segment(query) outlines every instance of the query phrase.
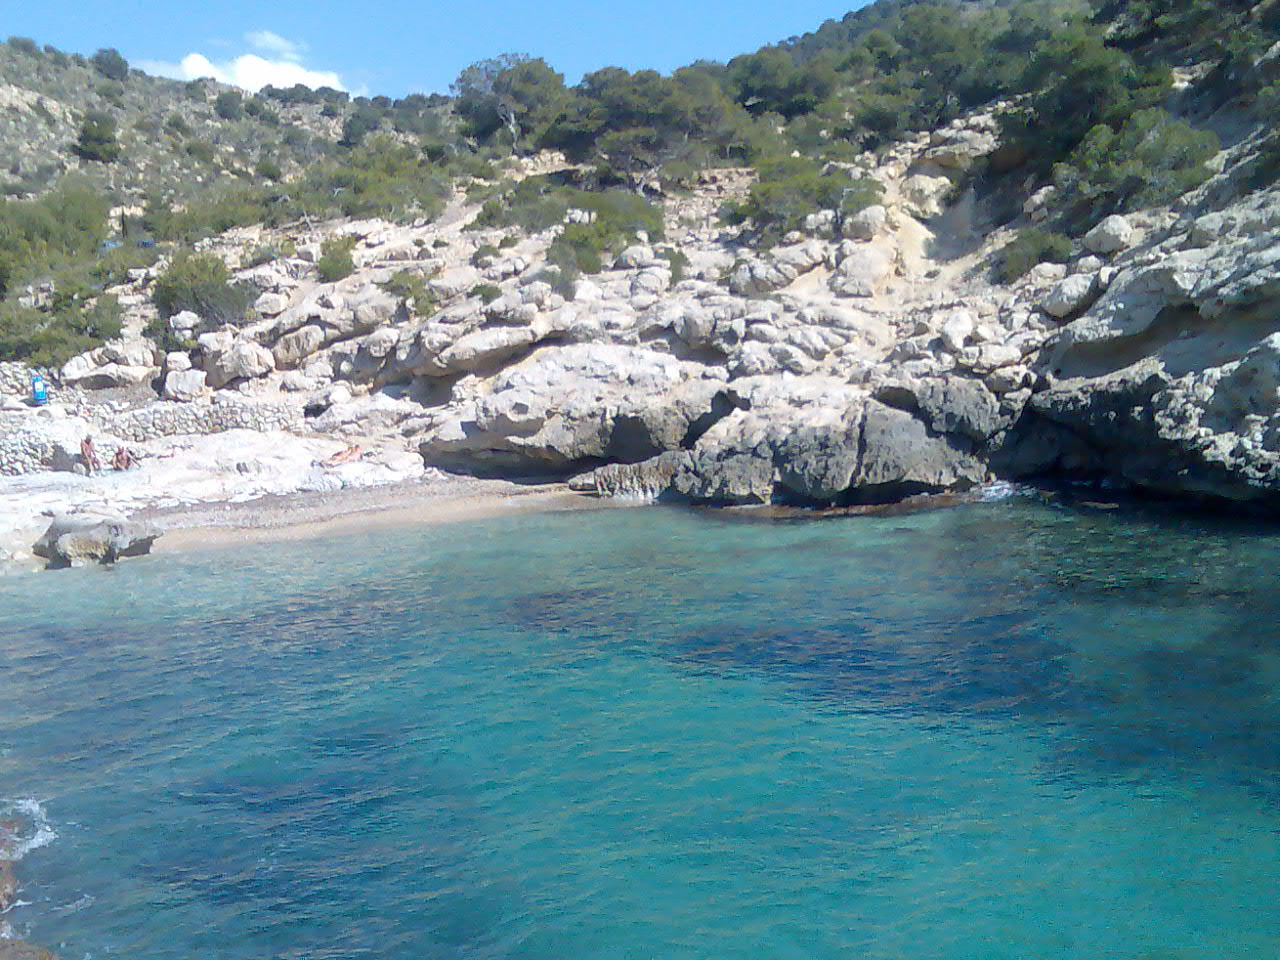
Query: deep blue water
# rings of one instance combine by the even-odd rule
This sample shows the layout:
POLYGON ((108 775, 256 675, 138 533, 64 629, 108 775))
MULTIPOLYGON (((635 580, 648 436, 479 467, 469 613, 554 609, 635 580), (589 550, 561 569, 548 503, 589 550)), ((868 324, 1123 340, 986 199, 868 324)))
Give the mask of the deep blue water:
POLYGON ((1018 500, 906 517, 771 524, 661 508, 537 516, 131 561, 116 568, 0 579, 0 795, 44 815, 54 838, 19 863, 24 903, 5 917, 17 933, 73 959, 119 957, 153 960, 300 958, 594 960, 598 958, 870 958, 874 960, 1199 960, 1280 956, 1280 529, 1199 519, 1084 513, 1018 500))

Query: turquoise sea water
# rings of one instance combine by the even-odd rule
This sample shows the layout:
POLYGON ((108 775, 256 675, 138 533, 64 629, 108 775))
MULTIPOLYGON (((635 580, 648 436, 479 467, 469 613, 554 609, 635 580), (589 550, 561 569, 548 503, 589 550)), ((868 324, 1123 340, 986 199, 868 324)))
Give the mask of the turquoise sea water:
POLYGON ((1199 519, 1075 512, 1017 499, 916 516, 799 523, 749 523, 720 514, 648 509, 537 516, 131 561, 117 568, 0 579, 0 793, 34 842, 19 866, 24 903, 4 917, 17 932, 70 958, 378 958, 754 958, 1189 960, 1280 956, 1280 529, 1199 519))

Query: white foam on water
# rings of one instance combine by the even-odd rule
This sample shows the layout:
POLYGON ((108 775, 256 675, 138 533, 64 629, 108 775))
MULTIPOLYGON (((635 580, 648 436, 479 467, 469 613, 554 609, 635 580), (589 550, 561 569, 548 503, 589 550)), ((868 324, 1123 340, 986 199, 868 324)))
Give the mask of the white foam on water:
POLYGON ((84 894, 73 902, 56 906, 50 908, 50 912, 65 914, 76 913, 90 906, 95 902, 95 898, 89 894, 84 894))
POLYGON ((59 836, 52 827, 44 807, 35 798, 17 798, 13 799, 0 799, 0 820, 16 816, 25 822, 23 831, 12 836, 0 838, 0 860, 19 861, 30 851, 50 845, 59 836))
POLYGON ((1025 486, 1007 481, 996 481, 979 487, 975 490, 977 502, 997 502, 1013 498, 1023 493, 1029 488, 1025 486))
POLYGON ((17 939, 15 932, 11 924, 6 921, 0 921, 0 940, 13 940, 17 939))

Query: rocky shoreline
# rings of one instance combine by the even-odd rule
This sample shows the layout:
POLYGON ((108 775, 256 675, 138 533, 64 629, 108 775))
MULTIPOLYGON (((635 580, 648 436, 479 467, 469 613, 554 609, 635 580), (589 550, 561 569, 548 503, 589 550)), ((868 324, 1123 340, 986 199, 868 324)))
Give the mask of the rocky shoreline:
MULTIPOLYGON (((34 410, 19 400, 32 371, 0 366, 0 549, 23 561, 54 515, 96 517, 109 528, 87 559, 112 559, 129 517, 156 508, 375 486, 449 473, 512 480, 532 477, 600 496, 705 504, 848 508, 965 491, 993 481, 1109 484, 1118 489, 1267 513, 1280 503, 1280 190, 1248 191, 1232 177, 1248 143, 1223 151, 1212 180, 1171 207, 1102 221, 1069 263, 1041 263, 1009 287, 991 281, 992 260, 1015 232, 1042 217, 1043 190, 1012 223, 998 223, 966 189, 966 173, 998 147, 992 115, 979 113, 850 166, 884 186, 883 202, 841 222, 819 212, 772 249, 755 249, 740 229, 713 226, 715 210, 750 185, 745 171, 709 171, 691 195, 666 198, 665 242, 642 235, 601 273, 558 284, 546 252, 561 228, 526 235, 473 227, 479 208, 459 194, 440 219, 401 227, 380 221, 345 222, 275 232, 242 228, 203 244, 260 292, 249 324, 212 326, 193 314, 171 317, 168 326, 192 348, 164 353, 140 332, 157 316, 149 295, 159 267, 138 270, 112 292, 130 309, 125 338, 49 372, 53 403, 34 410), (320 282, 313 265, 322 239, 352 236, 355 273, 337 282, 320 282), (141 470, 87 477, 80 446, 86 436, 106 455, 123 448, 140 454, 141 470), (248 256, 266 242, 297 252, 261 265, 248 256), (406 275, 421 283, 418 299, 392 290, 406 275)), ((556 170, 564 162, 549 154, 516 166, 513 177, 556 170)))
POLYGON ((0 960, 56 960, 55 955, 44 949, 15 938, 11 929, 2 919, 16 902, 19 886, 15 870, 16 861, 12 859, 14 842, 20 831, 20 824, 12 818, 0 818, 0 960))

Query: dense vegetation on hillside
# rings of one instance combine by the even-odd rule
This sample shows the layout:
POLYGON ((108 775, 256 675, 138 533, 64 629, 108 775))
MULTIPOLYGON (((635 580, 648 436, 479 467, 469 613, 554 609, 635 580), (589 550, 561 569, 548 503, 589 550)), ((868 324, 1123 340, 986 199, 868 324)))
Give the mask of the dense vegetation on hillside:
MULTIPOLYGON (((21 93, 0 140, 10 159, 0 183, 10 200, 0 201, 0 356, 55 361, 112 332, 112 309, 93 293, 120 271, 156 255, 129 242, 136 238, 182 245, 237 225, 372 216, 406 219, 436 216, 454 184, 489 202, 481 223, 534 229, 558 223, 570 207, 593 210, 596 219, 567 231, 555 254, 563 271, 594 268, 628 230, 659 224, 644 194, 683 189, 710 165, 752 165, 760 178, 747 201, 724 211, 759 243, 775 242, 815 208, 848 211, 875 199, 875 188, 840 166, 913 131, 932 129, 973 109, 999 102, 1003 144, 988 168, 973 172, 1002 193, 1011 217, 1026 192, 1052 182, 1058 190, 1049 222, 1019 247, 1018 258, 1056 251, 1108 213, 1164 203, 1204 181, 1219 144, 1210 119, 1227 115, 1267 130, 1280 115, 1280 0, 881 0, 805 35, 720 63, 698 62, 665 76, 652 71, 597 70, 572 87, 542 59, 510 54, 473 64, 458 77, 452 96, 352 97, 333 89, 266 89, 253 96, 209 81, 182 83, 141 75, 112 49, 84 58, 15 37, 0 47, 0 81, 21 93), (557 148, 587 171, 572 182, 503 180, 503 157, 557 148), (28 285, 49 278, 59 295, 32 297, 28 285), (1174 96, 1174 68, 1189 78, 1174 96), (125 243, 104 251, 108 237, 125 243)), ((1241 177, 1256 187, 1280 176, 1280 133, 1265 133, 1241 177)))

